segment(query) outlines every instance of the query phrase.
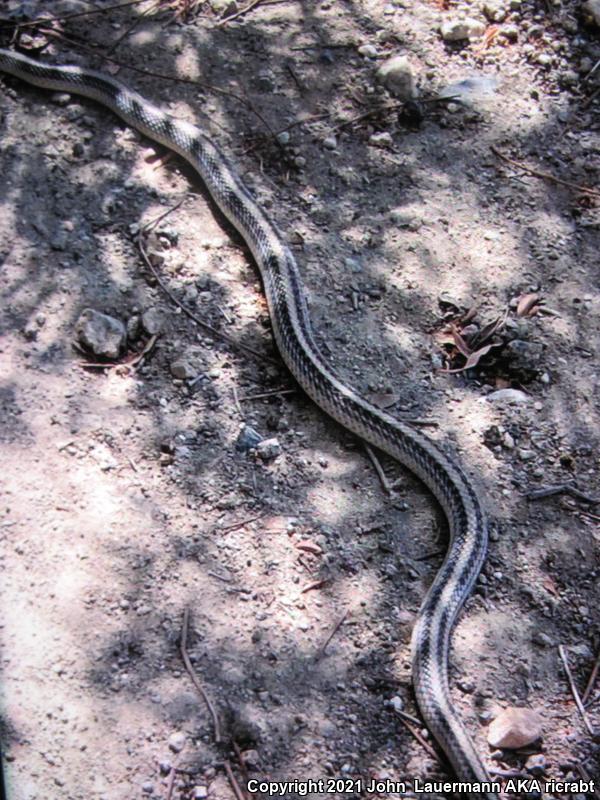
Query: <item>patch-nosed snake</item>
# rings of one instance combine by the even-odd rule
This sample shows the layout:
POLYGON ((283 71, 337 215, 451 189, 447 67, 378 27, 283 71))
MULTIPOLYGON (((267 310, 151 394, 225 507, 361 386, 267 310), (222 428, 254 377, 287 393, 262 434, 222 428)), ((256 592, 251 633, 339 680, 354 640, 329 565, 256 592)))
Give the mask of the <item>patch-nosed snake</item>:
MULTIPOLYGON (((412 634, 413 681, 418 704, 427 727, 443 749, 461 782, 488 783, 490 779, 450 700, 448 685, 448 652, 452 627, 480 572, 487 551, 487 525, 481 503, 470 479, 455 461, 419 431, 370 404, 349 387, 341 382, 322 359, 311 327, 304 292, 295 258, 270 217, 258 206, 229 161, 200 129, 185 121, 177 120, 107 75, 80 67, 45 65, 17 53, 0 49, 0 70, 42 88, 84 95, 107 107, 135 129, 183 157, 198 173, 216 204, 245 240, 260 270, 276 342, 284 362, 306 393, 328 414, 356 435, 392 456, 426 484, 442 506, 449 522, 450 542, 446 557, 422 604, 412 634)), ((498 795, 484 786, 483 792, 464 792, 472 800, 498 800, 498 795)))

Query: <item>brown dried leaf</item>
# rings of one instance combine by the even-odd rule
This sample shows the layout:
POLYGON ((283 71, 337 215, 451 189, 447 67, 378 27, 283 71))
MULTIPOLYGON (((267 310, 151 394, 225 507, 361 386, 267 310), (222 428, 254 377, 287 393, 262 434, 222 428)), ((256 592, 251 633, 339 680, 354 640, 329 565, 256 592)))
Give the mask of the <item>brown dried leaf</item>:
POLYGON ((455 326, 451 326, 451 334, 453 338, 454 343, 459 351, 465 358, 469 357, 472 351, 455 326))
POLYGON ((528 294, 521 295, 518 301, 516 314, 519 317, 531 316, 537 313, 537 306, 539 305, 540 299, 539 295, 535 293, 526 293, 528 294))
POLYGON ((555 582, 551 576, 545 576, 542 581, 543 587, 550 593, 556 597, 561 596, 555 582))
POLYGON ((506 318, 504 315, 496 319, 482 328, 476 338, 477 345, 483 345, 501 328, 504 323, 506 318))
POLYGON ((501 346, 501 343, 492 343, 485 346, 470 354, 467 359, 465 364, 461 368, 439 370, 442 372, 453 373, 458 373, 475 367, 479 362, 482 357, 489 353, 492 348, 501 346))
POLYGON ((295 547, 300 550, 316 555, 321 555, 323 551, 321 547, 317 544, 308 540, 302 540, 295 543, 295 547))

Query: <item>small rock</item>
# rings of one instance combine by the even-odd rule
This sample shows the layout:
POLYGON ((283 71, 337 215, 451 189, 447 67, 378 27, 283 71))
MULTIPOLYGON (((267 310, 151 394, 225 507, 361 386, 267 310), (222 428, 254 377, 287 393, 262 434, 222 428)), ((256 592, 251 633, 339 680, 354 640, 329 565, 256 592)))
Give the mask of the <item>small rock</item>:
POLYGON ((260 762, 260 757, 258 751, 254 749, 243 751, 242 755, 242 759, 245 765, 252 769, 258 769, 260 762))
POLYGON ((586 0, 582 5, 582 11, 584 19, 586 23, 595 25, 600 28, 600 0, 586 0))
POLYGON ((171 750, 176 753, 181 752, 185 746, 186 742, 186 737, 185 733, 181 732, 175 732, 169 736, 168 745, 171 750))
POLYGON ((240 431, 236 441, 236 449, 241 452, 246 452, 257 447, 263 438, 257 431, 248 425, 244 425, 240 431))
POLYGON ((536 631, 531 638, 533 642, 544 647, 553 647, 555 644, 554 640, 547 634, 542 631, 536 631))
POLYGON ((470 18, 463 18, 461 19, 447 20, 442 23, 440 30, 441 35, 445 42, 454 42, 477 37, 483 34, 486 26, 483 22, 470 18))
POLYGON ((142 314, 141 321, 143 327, 146 333, 151 336, 156 335, 162 330, 163 321, 162 316, 156 308, 151 307, 142 314))
POLYGON ((189 380, 195 378, 198 374, 198 369, 187 356, 182 356, 171 363, 170 370, 173 377, 183 380, 189 380))
POLYGON ((393 140, 391 135, 388 131, 370 134, 372 135, 369 138, 369 143, 373 146, 384 148, 393 148, 393 140))
POLYGON ((520 390, 510 388, 493 391, 489 394, 486 399, 495 402, 524 403, 529 401, 530 397, 524 392, 520 390))
POLYGON ((406 100, 411 99, 415 97, 415 84, 412 69, 410 63, 406 57, 401 55, 397 55, 390 58, 381 64, 376 73, 377 80, 385 85, 393 95, 401 99, 406 100))
POLYGON ((530 756, 525 763, 525 770, 535 777, 539 777, 545 772, 546 766, 546 759, 543 753, 539 753, 530 756))
POLYGON ((503 1, 501 0, 487 0, 482 5, 482 10, 483 12, 490 22, 503 22, 507 14, 507 10, 503 1))
POLYGON ((363 270, 361 263, 357 259, 353 258, 344 258, 344 266, 352 272, 357 274, 362 272, 363 270))
POLYGON ((323 145, 326 149, 333 150, 337 147, 337 141, 335 137, 336 136, 332 136, 325 138, 323 141, 323 145))
POLYGON ((281 131, 277 136, 277 140, 279 144, 284 145, 284 146, 289 144, 291 136, 290 135, 289 131, 281 131))
POLYGON ((275 80, 273 74, 267 70, 262 70, 264 71, 259 72, 257 78, 257 87, 263 92, 273 92, 275 89, 275 80))
POLYGON ((141 318, 138 314, 134 314, 127 320, 126 327, 127 337, 128 341, 132 342, 138 339, 141 332, 141 318))
POLYGON ((282 449, 277 438, 268 438, 270 439, 265 439, 259 442, 256 448, 258 456, 264 461, 272 460, 281 454, 282 449))
POLYGON ((56 92, 51 95, 51 100, 56 104, 63 107, 69 104, 71 100, 71 94, 64 92, 56 92))
POLYGON ((509 367, 511 374, 521 380, 526 382, 536 376, 539 371, 543 350, 543 345, 538 342, 531 342, 520 339, 514 339, 506 345, 507 354, 510 360, 509 367))
POLYGON ((398 696, 393 696, 388 702, 389 707, 391 707, 394 711, 399 712, 403 711, 404 705, 403 700, 398 696))
POLYGON ((146 781, 142 784, 141 789, 144 794, 152 794, 154 790, 154 784, 150 781, 146 781))
POLYGON ((95 355, 102 358, 117 359, 126 344, 126 328, 120 320, 90 308, 85 308, 81 314, 75 325, 75 332, 79 343, 95 355))
POLYGON ((370 44, 366 44, 359 47, 358 51, 360 55, 370 58, 376 58, 378 54, 377 48, 370 44))
POLYGON ((493 748, 518 749, 534 742, 542 737, 542 718, 538 713, 527 708, 507 707, 491 723, 488 732, 488 742, 493 748))
POLYGON ((197 785, 192 790, 192 796, 193 800, 205 800, 208 796, 208 787, 205 785, 197 785))

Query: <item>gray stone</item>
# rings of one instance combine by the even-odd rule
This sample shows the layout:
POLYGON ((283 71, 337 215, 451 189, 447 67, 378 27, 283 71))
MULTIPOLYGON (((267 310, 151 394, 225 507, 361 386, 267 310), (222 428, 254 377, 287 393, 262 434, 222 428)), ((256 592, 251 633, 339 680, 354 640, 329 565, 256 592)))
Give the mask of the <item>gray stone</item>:
POLYGON ((383 132, 373 133, 369 138, 369 144, 376 147, 387 148, 391 148, 393 145, 393 140, 391 135, 388 131, 383 132))
POLYGON ((404 100, 413 99, 416 95, 414 78, 409 60, 404 56, 398 55, 390 58, 381 64, 376 73, 377 80, 386 86, 392 94, 399 98, 404 100))
POLYGON ((264 461, 272 460, 281 454, 282 449, 277 438, 271 438, 260 441, 256 448, 258 456, 264 461))
POLYGON ((246 452, 257 447, 263 438, 257 431, 248 425, 244 425, 240 432, 236 441, 236 449, 241 452, 246 452))
POLYGON ((541 738, 542 734, 542 717, 532 709, 516 707, 509 707, 500 712, 490 725, 488 731, 488 742, 493 748, 518 749, 526 746, 541 738))
POLYGON ((503 22, 507 14, 506 6, 502 0, 486 0, 482 5, 482 10, 486 17, 492 22, 503 22))
POLYGON ((74 326, 78 342, 84 347, 98 357, 112 359, 117 359, 126 344, 126 328, 120 320, 93 309, 85 308, 74 326))
POLYGON ((373 45, 369 44, 364 44, 357 49, 360 55, 370 58, 376 58, 378 54, 377 48, 373 45))
POLYGON ((467 17, 447 20, 442 23, 440 30, 441 35, 445 42, 454 42, 477 37, 482 35, 486 27, 484 23, 472 18, 467 17))
POLYGON ((181 752, 185 746, 186 742, 186 737, 185 733, 181 732, 175 732, 169 736, 168 745, 171 750, 176 753, 181 752))
POLYGON ((524 392, 516 389, 508 388, 506 389, 502 389, 492 392, 487 396, 487 400, 495 402, 524 403, 530 401, 531 398, 524 392))
POLYGON ((198 370, 194 363, 186 356, 181 356, 171 363, 170 368, 171 373, 175 378, 183 380, 189 380, 194 378, 198 375, 198 370))
POLYGON ((162 330, 163 321, 162 316, 156 308, 151 307, 142 314, 141 321, 143 327, 146 333, 151 336, 156 335, 162 330))

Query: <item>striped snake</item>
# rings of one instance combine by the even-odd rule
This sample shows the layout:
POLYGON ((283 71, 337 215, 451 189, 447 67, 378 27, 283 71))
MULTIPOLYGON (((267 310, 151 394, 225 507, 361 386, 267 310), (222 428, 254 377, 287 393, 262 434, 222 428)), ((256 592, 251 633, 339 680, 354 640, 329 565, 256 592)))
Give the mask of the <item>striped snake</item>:
MULTIPOLYGON (((5 49, 0 51, 0 70, 42 88, 84 95, 107 107, 132 127, 183 157, 198 173, 218 207, 243 237, 260 270, 277 345, 286 365, 302 388, 325 412, 362 439, 383 450, 420 478, 437 498, 449 520, 450 544, 444 562, 421 606, 412 635, 413 680, 418 705, 429 730, 442 747, 461 782, 489 782, 487 772, 453 706, 448 690, 448 652, 452 627, 481 570, 487 547, 487 526, 481 503, 469 478, 455 460, 422 433, 372 405, 336 377, 319 352, 311 326, 303 288, 295 258, 271 219, 257 204, 228 159, 202 131, 188 122, 177 120, 107 75, 73 66, 50 66, 5 49)), ((460 793, 474 800, 497 800, 496 793, 484 790, 460 793)))

